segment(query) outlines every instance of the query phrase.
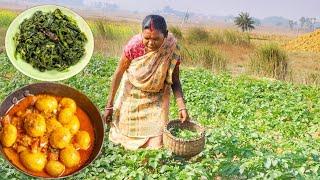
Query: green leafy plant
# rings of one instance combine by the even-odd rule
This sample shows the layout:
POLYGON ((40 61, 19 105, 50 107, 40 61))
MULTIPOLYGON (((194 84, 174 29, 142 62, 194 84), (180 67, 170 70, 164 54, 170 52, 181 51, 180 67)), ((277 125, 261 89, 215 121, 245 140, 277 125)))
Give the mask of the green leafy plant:
POLYGON ((209 32, 204 29, 205 28, 197 27, 192 27, 194 28, 190 28, 187 32, 186 37, 187 41, 195 43, 198 42, 204 42, 208 41, 209 37, 210 37, 209 32))
POLYGON ((170 26, 169 28, 169 32, 171 32, 176 38, 181 40, 183 37, 183 35, 181 29, 177 26, 170 26))
POLYGON ((0 27, 5 27, 7 28, 17 15, 17 14, 9 10, 0 9, 0 27))
POLYGON ((276 44, 266 44, 257 49, 252 57, 251 56, 250 63, 250 67, 251 71, 259 75, 272 77, 273 78, 280 79, 284 80, 285 79, 288 72, 288 57, 285 51, 284 51, 276 44))
POLYGON ((223 32, 224 42, 228 44, 237 45, 250 45, 250 38, 249 34, 245 33, 246 32, 242 32, 231 30, 224 30, 223 32))
POLYGON ((178 127, 174 127, 170 129, 169 128, 169 132, 174 136, 178 138, 181 138, 187 140, 195 139, 201 136, 200 135, 198 132, 187 129, 183 129, 178 127))

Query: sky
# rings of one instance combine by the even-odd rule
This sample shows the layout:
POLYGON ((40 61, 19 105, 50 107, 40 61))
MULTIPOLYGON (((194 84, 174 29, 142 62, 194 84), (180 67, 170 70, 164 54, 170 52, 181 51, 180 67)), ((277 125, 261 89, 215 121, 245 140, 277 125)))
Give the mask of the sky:
POLYGON ((320 18, 320 0, 104 0, 109 3, 114 3, 118 5, 121 9, 130 10, 150 11, 158 9, 168 5, 173 8, 178 10, 185 11, 189 8, 189 11, 206 14, 215 15, 236 15, 243 11, 249 12, 250 15, 258 18, 262 18, 270 16, 280 16, 292 19, 298 19, 303 16, 308 17, 313 17, 320 18))
POLYGON ((185 11, 189 10, 191 12, 200 13, 209 15, 226 16, 230 15, 237 16, 241 12, 249 12, 250 16, 258 18, 263 18, 273 16, 281 16, 289 19, 296 20, 303 16, 306 17, 310 17, 320 19, 320 0, 70 0, 66 1, 60 0, 43 0, 45 1, 37 0, 0 0, 0 1, 15 2, 33 2, 38 3, 40 2, 51 3, 68 2, 68 4, 83 5, 83 6, 94 2, 99 2, 112 4, 116 4, 121 9, 125 10, 150 12, 161 9, 166 6, 169 6, 174 9, 181 11, 185 11))

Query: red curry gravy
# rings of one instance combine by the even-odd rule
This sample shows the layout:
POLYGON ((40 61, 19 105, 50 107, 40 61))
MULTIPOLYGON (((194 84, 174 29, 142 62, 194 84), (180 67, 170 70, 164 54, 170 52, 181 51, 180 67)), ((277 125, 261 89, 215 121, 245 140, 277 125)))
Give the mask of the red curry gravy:
MULTIPOLYGON (((88 132, 90 136, 90 147, 86 150, 77 150, 80 154, 80 161, 79 165, 71 168, 65 168, 65 170, 61 176, 65 176, 70 174, 76 171, 86 163, 86 162, 89 158, 93 150, 94 142, 94 130, 92 125, 88 116, 82 109, 77 106, 76 112, 75 114, 79 120, 80 124, 80 129, 78 130, 83 130, 88 132)), ((34 176, 43 177, 52 177, 44 170, 40 172, 34 172, 27 169, 22 164, 19 159, 19 154, 11 147, 9 148, 3 147, 3 150, 6 156, 10 161, 10 162, 21 170, 30 174, 34 176)), ((33 104, 40 95, 36 95, 38 96, 30 96, 23 99, 17 104, 10 108, 6 115, 13 116, 18 112, 24 110, 33 104)), ((61 97, 50 95, 56 98, 58 102, 59 102, 62 97, 61 97)), ((19 134, 18 132, 18 136, 19 138, 19 134)))

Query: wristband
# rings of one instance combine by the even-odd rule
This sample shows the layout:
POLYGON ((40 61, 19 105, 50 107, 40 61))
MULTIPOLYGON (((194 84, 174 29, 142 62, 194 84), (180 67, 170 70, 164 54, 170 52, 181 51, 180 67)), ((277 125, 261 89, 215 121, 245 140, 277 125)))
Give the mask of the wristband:
POLYGON ((188 110, 186 108, 183 108, 179 109, 179 112, 183 110, 188 110))
POLYGON ((113 106, 109 107, 105 107, 105 110, 113 110, 113 106))

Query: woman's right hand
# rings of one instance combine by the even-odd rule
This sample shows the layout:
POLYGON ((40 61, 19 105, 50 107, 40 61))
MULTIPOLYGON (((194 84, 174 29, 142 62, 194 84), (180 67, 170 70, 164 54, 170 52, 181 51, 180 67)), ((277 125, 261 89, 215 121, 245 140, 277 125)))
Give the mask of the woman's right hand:
POLYGON ((112 122, 113 109, 106 109, 103 116, 103 120, 107 123, 105 124, 110 124, 111 120, 112 122))

